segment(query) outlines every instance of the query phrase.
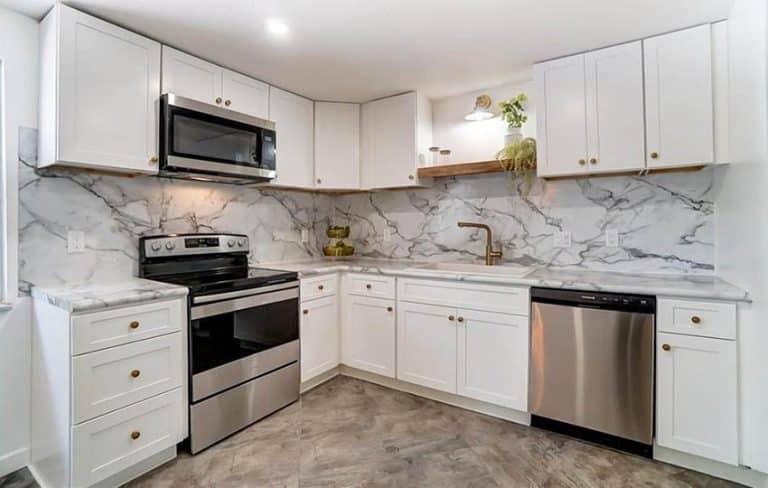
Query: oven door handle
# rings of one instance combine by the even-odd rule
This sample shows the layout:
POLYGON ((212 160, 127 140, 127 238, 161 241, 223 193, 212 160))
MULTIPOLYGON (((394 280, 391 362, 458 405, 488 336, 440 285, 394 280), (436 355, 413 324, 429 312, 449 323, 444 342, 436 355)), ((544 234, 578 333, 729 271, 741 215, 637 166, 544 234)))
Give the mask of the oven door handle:
POLYGON ((297 288, 239 298, 203 305, 191 307, 191 320, 209 317, 233 312, 298 298, 300 293, 297 288))

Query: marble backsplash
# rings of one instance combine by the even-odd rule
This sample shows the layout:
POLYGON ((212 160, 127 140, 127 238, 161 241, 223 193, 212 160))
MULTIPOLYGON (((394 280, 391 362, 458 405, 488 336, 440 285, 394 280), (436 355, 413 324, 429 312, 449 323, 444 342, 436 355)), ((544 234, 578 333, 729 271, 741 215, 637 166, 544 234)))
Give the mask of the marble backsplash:
POLYGON ((513 180, 509 176, 493 175, 436 180, 431 188, 417 191, 395 191, 348 195, 335 198, 332 219, 337 224, 350 224, 358 255, 380 258, 403 258, 419 260, 473 260, 483 262, 485 247, 485 231, 457 227, 458 220, 486 223, 493 229, 495 246, 503 246, 504 262, 532 266, 607 271, 655 273, 712 273, 714 269, 714 237, 713 168, 697 172, 667 174, 639 177, 615 177, 552 181, 520 178, 513 180), (555 247, 554 234, 562 231, 571 231, 571 248, 555 247), (616 229, 620 238, 620 247, 606 247, 606 229, 616 229))
POLYGON ((484 222, 493 227, 495 243, 503 246, 505 262, 563 268, 636 272, 712 273, 714 269, 713 227, 715 210, 712 196, 713 170, 646 177, 622 177, 546 182, 534 179, 530 192, 524 191, 525 180, 514 181, 499 175, 438 180, 429 189, 388 191, 335 196, 261 189, 163 178, 110 176, 78 170, 36 170, 36 130, 22 129, 20 138, 19 197, 19 268, 21 292, 27 292, 30 286, 120 280, 137 274, 139 236, 177 232, 239 232, 251 236, 251 261, 255 264, 320 257, 328 223, 352 225, 351 240, 360 256, 424 260, 482 259, 485 235, 472 229, 457 229, 457 220, 484 222), (67 253, 67 230, 82 230, 86 236, 86 253, 67 253), (553 233, 564 230, 572 232, 571 248, 554 248, 553 233), (622 240, 619 248, 605 247, 604 230, 617 228, 622 240), (301 241, 301 230, 308 231, 308 242, 301 241))

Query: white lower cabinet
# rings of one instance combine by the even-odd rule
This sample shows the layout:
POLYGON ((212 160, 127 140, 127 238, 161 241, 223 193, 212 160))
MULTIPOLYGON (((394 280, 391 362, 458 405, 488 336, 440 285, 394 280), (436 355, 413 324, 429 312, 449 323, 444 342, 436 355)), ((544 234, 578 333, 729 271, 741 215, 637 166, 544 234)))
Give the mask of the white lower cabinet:
POLYGON ((736 341, 678 334, 657 333, 657 443, 661 446, 734 465, 739 462, 737 345, 736 341))
POLYGON ((339 365, 339 327, 338 296, 334 295, 302 301, 301 306, 300 334, 301 342, 301 381, 304 382, 332 369, 339 365))
POLYGON ((457 394, 523 411, 527 410, 527 398, 529 346, 528 348, 529 326, 528 317, 505 314, 466 310, 458 310, 457 322, 458 326, 458 371, 457 394))
POLYGON ((395 369, 396 337, 394 300, 389 299, 373 298, 349 294, 344 296, 344 314, 342 318, 342 362, 349 366, 381 375, 394 378, 396 373, 395 369))

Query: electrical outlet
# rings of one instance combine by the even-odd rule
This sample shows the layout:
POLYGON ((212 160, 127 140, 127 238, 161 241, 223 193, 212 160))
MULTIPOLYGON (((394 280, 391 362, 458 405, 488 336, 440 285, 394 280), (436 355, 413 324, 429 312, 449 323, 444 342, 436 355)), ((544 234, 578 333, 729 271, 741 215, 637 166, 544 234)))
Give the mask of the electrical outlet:
POLYGON ((382 232, 382 236, 383 242, 390 242, 392 237, 390 229, 387 227, 385 228, 384 228, 382 232))
POLYGON ((617 229, 605 229, 605 246, 611 248, 615 248, 619 247, 619 234, 617 229))
POLYGON ((81 231, 71 231, 73 230, 67 232, 67 250, 69 254, 77 253, 81 253, 85 251, 85 233, 81 231))
POLYGON ((571 231, 555 231, 553 238, 555 247, 566 248, 571 247, 571 231))
POLYGON ((301 242, 304 243, 308 243, 309 241, 309 233, 308 229, 301 229, 301 242))

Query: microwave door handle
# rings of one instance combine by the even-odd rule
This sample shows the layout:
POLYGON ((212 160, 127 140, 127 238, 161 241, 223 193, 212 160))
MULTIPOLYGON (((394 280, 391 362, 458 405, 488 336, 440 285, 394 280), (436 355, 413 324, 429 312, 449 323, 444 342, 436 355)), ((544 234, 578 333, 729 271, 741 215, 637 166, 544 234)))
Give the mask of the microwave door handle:
POLYGON ((283 290, 270 293, 234 299, 203 305, 191 307, 190 318, 193 320, 229 313, 279 302, 299 298, 299 292, 297 288, 283 290))

